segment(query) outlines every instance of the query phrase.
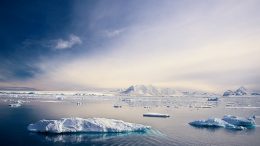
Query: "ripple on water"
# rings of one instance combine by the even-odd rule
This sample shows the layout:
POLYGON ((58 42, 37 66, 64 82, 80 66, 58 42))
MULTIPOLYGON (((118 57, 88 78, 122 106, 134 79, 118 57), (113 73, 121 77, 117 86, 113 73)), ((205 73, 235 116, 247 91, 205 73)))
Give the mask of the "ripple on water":
POLYGON ((101 145, 111 145, 118 146, 123 145, 121 146, 140 145, 155 145, 153 146, 162 145, 179 145, 174 143, 174 141, 169 138, 165 135, 160 132, 160 131, 151 129, 153 130, 149 130, 146 132, 142 132, 122 133, 84 133, 64 134, 49 134, 31 133, 32 136, 36 136, 41 138, 44 142, 45 141, 56 143, 60 143, 89 144, 96 145, 94 144, 101 145))

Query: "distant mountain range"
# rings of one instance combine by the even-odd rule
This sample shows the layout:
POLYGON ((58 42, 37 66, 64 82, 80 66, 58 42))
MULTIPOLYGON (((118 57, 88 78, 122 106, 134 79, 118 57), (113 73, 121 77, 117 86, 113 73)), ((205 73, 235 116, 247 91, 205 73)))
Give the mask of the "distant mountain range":
POLYGON ((0 87, 0 90, 11 91, 37 91, 37 89, 28 87, 0 87))
POLYGON ((185 96, 183 95, 195 96, 199 95, 212 96, 217 95, 217 94, 205 92, 197 91, 182 91, 169 88, 160 88, 150 85, 133 85, 124 90, 120 90, 120 95, 131 96, 185 96))
MULTIPOLYGON (((91 94, 96 95, 108 95, 112 96, 116 95, 123 96, 221 96, 221 95, 213 93, 198 91, 178 90, 170 88, 161 88, 150 85, 133 85, 125 89, 120 89, 112 90, 106 91, 108 90, 100 90, 96 89, 95 92, 86 90, 82 91, 75 91, 72 92, 76 94, 81 94, 81 92, 82 92, 83 95, 87 94, 87 95, 91 94)), ((246 89, 246 88, 242 86, 236 90, 232 91, 233 90, 228 90, 223 93, 223 96, 227 96, 225 97, 232 96, 260 96, 260 92, 255 92, 251 90, 246 89)), ((40 91, 34 88, 26 87, 0 87, 0 91, 37 91, 41 92, 40 91)), ((58 91, 53 92, 53 93, 57 94, 58 91)), ((62 93, 66 91, 60 91, 62 93)))
POLYGON ((223 96, 237 96, 250 95, 254 95, 252 96, 256 95, 260 95, 260 93, 254 92, 245 88, 246 87, 241 86, 241 87, 234 91, 230 90, 225 91, 223 94, 223 96))

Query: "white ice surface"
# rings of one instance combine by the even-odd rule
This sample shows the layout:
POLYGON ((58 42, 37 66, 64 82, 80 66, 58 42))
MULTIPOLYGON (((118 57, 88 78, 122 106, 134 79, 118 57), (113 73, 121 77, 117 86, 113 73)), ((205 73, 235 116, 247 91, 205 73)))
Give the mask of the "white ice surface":
POLYGON ((40 132, 57 133, 61 133, 82 132, 96 132, 100 133, 109 132, 117 132, 115 133, 124 132, 140 132, 145 131, 151 128, 150 126, 146 126, 139 124, 125 122, 121 120, 110 119, 102 118, 90 118, 86 119, 78 118, 61 118, 63 119, 55 120, 41 120, 33 124, 31 124, 27 127, 29 131, 34 132, 40 132))

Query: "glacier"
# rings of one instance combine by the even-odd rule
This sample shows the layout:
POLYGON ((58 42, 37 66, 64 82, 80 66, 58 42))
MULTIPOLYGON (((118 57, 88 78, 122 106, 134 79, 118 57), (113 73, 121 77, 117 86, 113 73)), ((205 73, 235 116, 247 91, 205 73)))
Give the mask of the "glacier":
POLYGON ((206 120, 196 120, 192 122, 188 123, 191 125, 197 127, 201 127, 216 128, 220 127, 228 129, 241 130, 254 128, 255 126, 255 116, 254 116, 247 118, 240 117, 231 115, 225 115, 222 119, 218 118, 210 118, 206 120))
POLYGON ((152 127, 139 124, 131 123, 122 121, 122 120, 109 119, 105 118, 91 118, 85 119, 75 117, 77 118, 62 118, 58 120, 41 120, 33 124, 28 124, 30 125, 26 128, 31 132, 50 133, 85 133, 83 132, 92 133, 114 133, 133 132, 145 132, 145 131, 150 129, 152 127))

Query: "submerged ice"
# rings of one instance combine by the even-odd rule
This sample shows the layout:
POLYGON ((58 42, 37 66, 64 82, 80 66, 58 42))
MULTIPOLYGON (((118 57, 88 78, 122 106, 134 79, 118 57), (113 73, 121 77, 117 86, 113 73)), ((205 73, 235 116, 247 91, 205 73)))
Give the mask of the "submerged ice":
POLYGON ((255 116, 247 118, 239 117, 231 115, 225 115, 222 119, 216 118, 210 118, 206 120, 195 120, 195 121, 188 123, 191 125, 197 127, 221 127, 229 129, 235 129, 240 130, 254 128, 255 126, 255 116))
POLYGON ((27 127, 29 131, 33 132, 37 132, 58 133, 63 133, 84 132, 93 132, 98 133, 113 132, 117 133, 126 132, 143 132, 151 128, 150 126, 146 126, 144 125, 126 122, 125 122, 121 120, 110 119, 102 118, 90 118, 86 119, 78 118, 61 118, 63 119, 55 120, 41 120, 33 124, 31 124, 27 127))

